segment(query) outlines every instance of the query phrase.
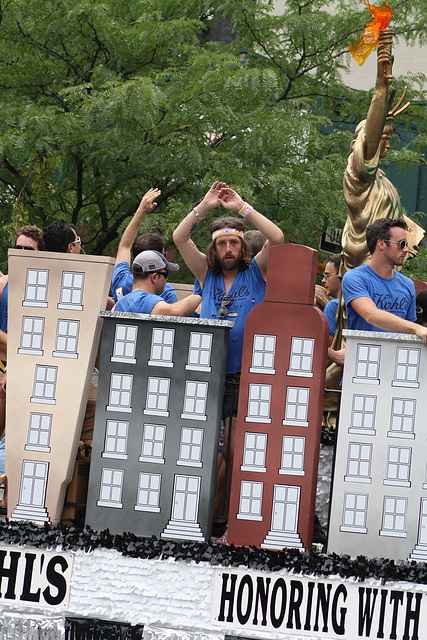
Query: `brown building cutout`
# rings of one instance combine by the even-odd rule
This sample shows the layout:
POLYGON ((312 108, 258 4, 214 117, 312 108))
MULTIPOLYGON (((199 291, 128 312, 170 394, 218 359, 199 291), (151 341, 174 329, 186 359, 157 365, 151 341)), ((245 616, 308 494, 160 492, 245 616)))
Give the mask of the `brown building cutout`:
POLYGON ((98 311, 105 309, 114 263, 112 258, 71 254, 9 250, 8 350, 6 429, 6 474, 8 478, 8 517, 12 520, 28 520, 38 524, 59 522, 66 489, 72 475, 99 339, 102 321, 98 311))
POLYGON ((328 339, 328 323, 321 310, 314 306, 314 296, 317 259, 317 251, 301 245, 281 245, 270 249, 265 301, 254 308, 246 320, 229 517, 228 542, 238 545, 253 545, 264 548, 281 549, 288 547, 310 550, 312 541, 328 339))

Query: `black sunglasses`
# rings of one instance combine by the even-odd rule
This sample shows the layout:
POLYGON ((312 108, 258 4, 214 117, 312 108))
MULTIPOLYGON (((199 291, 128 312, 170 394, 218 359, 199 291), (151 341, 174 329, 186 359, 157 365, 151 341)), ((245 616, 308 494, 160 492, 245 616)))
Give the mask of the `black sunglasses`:
POLYGON ((15 249, 30 250, 35 250, 34 247, 24 245, 16 244, 15 244, 13 248, 15 249))
POLYGON ((169 272, 167 271, 156 271, 157 274, 162 275, 167 279, 168 277, 169 272))
POLYGON ((232 301, 232 300, 231 296, 225 295, 222 299, 221 301, 220 308, 218 312, 218 318, 225 318, 228 312, 228 307, 232 301))
POLYGON ((396 241, 385 239, 382 240, 388 244, 390 242, 398 244, 400 250, 402 250, 406 247, 408 246, 408 241, 403 239, 399 241, 396 241))

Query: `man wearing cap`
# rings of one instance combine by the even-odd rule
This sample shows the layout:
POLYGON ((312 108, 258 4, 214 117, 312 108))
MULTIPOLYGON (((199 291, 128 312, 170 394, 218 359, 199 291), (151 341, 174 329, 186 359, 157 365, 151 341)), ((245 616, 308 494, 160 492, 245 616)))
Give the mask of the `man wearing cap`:
POLYGON ((179 270, 179 264, 168 262, 164 255, 157 251, 147 250, 138 254, 132 265, 132 270, 134 282, 132 291, 119 299, 115 306, 113 311, 120 311, 171 316, 189 316, 200 303, 202 297, 193 294, 171 304, 164 301, 161 297, 169 272, 179 270))

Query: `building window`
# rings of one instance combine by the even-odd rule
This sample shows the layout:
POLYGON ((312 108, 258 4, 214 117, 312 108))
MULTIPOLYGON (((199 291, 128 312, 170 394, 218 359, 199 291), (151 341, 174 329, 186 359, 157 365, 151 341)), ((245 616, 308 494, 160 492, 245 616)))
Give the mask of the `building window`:
POLYGON ((144 409, 144 413, 154 415, 169 416, 168 406, 169 402, 170 383, 170 379, 166 378, 149 377, 148 382, 146 400, 146 408, 144 409))
POLYGON ((212 334, 206 333, 191 332, 190 337, 188 355, 188 360, 186 366, 186 370, 199 370, 209 372, 211 371, 211 356, 213 336, 212 334))
POLYGON ((107 411, 117 411, 130 413, 132 411, 131 404, 132 394, 133 376, 125 374, 111 373, 110 381, 109 400, 107 407, 107 411))
POLYGON ((97 502, 97 506, 102 506, 116 508, 123 508, 122 499, 122 494, 124 478, 124 470, 103 468, 101 474, 101 482, 99 498, 97 502))
POLYGON ((383 507, 382 526, 379 535, 395 537, 406 537, 406 522, 407 502, 407 498, 384 496, 383 507))
POLYGON ((353 433, 361 433, 365 434, 369 432, 369 435, 375 435, 376 396, 371 396, 357 395, 353 395, 353 400, 351 420, 349 431, 353 433))
POLYGON ((25 298, 23 301, 23 306, 48 307, 47 300, 49 270, 27 269, 27 273, 25 293, 25 298))
POLYGON ((275 370, 274 366, 275 358, 276 336, 272 335, 263 335, 255 334, 253 340, 252 363, 249 372, 256 373, 275 374, 275 370))
POLYGON ((27 450, 50 452, 50 439, 52 420, 52 414, 34 413, 30 413, 29 429, 28 434, 27 443, 24 448, 27 450))
POLYGON ((251 383, 249 386, 248 406, 247 415, 245 419, 246 422, 252 422, 271 423, 270 413, 271 397, 272 385, 262 384, 255 384, 251 383))
POLYGON ((174 329, 153 328, 152 333, 151 349, 150 358, 148 362, 149 365, 168 367, 173 367, 173 354, 175 331, 174 329))
POLYGON ((56 367, 41 365, 36 365, 33 391, 33 395, 30 402, 50 404, 55 404, 55 393, 58 367, 56 367))
POLYGON ((123 362, 131 364, 135 364, 137 360, 135 356, 138 330, 138 326, 117 324, 115 328, 115 334, 113 350, 113 354, 110 361, 119 362, 123 362))
POLYGON ((398 347, 396 351, 395 374, 394 380, 392 382, 392 386, 399 386, 419 388, 419 367, 421 351, 419 348, 408 348, 398 347))
POLYGON ((312 367, 314 348, 314 339, 293 337, 292 339, 289 366, 287 373, 289 376, 308 377, 313 377, 312 367))
POLYGON ((208 393, 208 382, 199 382, 187 380, 185 387, 185 393, 183 407, 183 411, 180 418, 187 419, 207 421, 206 408, 208 393))
POLYGON ((411 439, 415 438, 414 429, 416 405, 415 399, 393 398, 392 403, 390 429, 388 432, 388 436, 392 437, 411 438, 411 439))
POLYGON ((55 350, 53 356, 59 357, 78 358, 77 349, 79 330, 79 321, 58 319, 57 326, 57 330, 55 350))
POLYGON ((372 444, 356 443, 350 442, 348 447, 347 468, 347 472, 345 477, 345 481, 355 481, 367 483, 371 483, 373 478, 370 478, 372 454, 372 444))
POLYGON ((105 457, 121 459, 127 459, 127 446, 129 422, 121 420, 107 420, 106 427, 104 449, 102 456, 105 457))
POLYGON ((342 524, 340 527, 340 531, 346 532, 363 533, 367 533, 366 523, 368 500, 368 495, 355 493, 346 493, 344 495, 343 515, 342 524))
POLYGON ((153 424, 145 423, 143 430, 143 435, 141 453, 139 460, 143 462, 153 462, 159 464, 164 464, 165 461, 164 456, 164 450, 166 434, 166 426, 164 425, 153 424))
POLYGON ((44 318, 38 317, 30 317, 24 316, 22 320, 22 324, 20 348, 19 348, 17 353, 37 355, 43 355, 42 344, 43 346, 44 322, 44 318))
POLYGON ((239 512, 236 517, 239 519, 262 521, 262 517, 261 513, 262 507, 263 483, 261 482, 242 481, 241 486, 239 508, 239 512))
POLYGON ((389 446, 388 449, 387 472, 386 478, 383 484, 388 485, 411 486, 410 479, 411 457, 411 448, 407 447, 403 447, 389 446))
POLYGON ((279 470, 279 474, 296 475, 300 476, 305 475, 304 466, 305 437, 287 436, 283 436, 282 445, 281 466, 279 470))
POLYGON ((135 506, 135 510, 142 511, 146 511, 158 513, 160 512, 160 500, 161 478, 161 474, 144 473, 140 472, 139 475, 137 495, 137 502, 135 506))
POLYGON ((64 309, 83 310, 82 302, 85 273, 76 272, 68 272, 64 271, 62 275, 62 280, 60 300, 57 308, 64 309))
POLYGON ((365 384, 379 384, 379 371, 381 348, 379 345, 371 345, 357 344, 357 350, 355 368, 355 376, 352 381, 355 382, 365 384))
POLYGON ((243 463, 240 468, 243 471, 266 473, 266 468, 265 464, 267 445, 267 434, 246 432, 245 437, 243 457, 243 463))
POLYGON ((177 461, 177 465, 187 466, 202 467, 202 456, 203 434, 203 430, 198 428, 182 427, 181 430, 181 436, 179 454, 179 458, 177 461))
POLYGON ((282 425, 308 426, 307 415, 308 417, 309 395, 309 388, 292 387, 288 387, 287 390, 285 410, 285 418, 282 425))

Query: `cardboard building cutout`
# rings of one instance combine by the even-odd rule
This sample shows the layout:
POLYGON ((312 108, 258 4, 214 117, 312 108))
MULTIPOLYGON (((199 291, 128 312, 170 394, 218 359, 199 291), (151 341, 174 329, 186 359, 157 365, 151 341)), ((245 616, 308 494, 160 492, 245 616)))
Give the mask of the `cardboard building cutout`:
POLYGON ((346 347, 342 398, 330 519, 328 551, 340 553, 350 553, 399 559, 427 560, 427 442, 425 424, 427 412, 427 374, 426 347, 419 338, 413 335, 379 332, 345 331, 346 347))
POLYGON ((251 545, 273 549, 288 547, 311 550, 317 477, 328 339, 328 323, 321 310, 313 306, 317 260, 317 251, 301 245, 281 245, 270 248, 265 302, 258 304, 251 312, 246 320, 229 517, 228 542, 238 545, 251 545))
POLYGON ((8 517, 12 520, 28 520, 38 524, 59 522, 67 486, 71 478, 101 330, 100 309, 105 308, 114 262, 113 258, 48 252, 9 250, 8 347, 6 422, 6 474, 8 478, 8 517))
POLYGON ((209 539, 212 519, 220 427, 229 332, 234 322, 118 312, 104 312, 99 369, 99 380, 86 516, 86 523, 96 530, 108 529, 116 533, 131 531, 138 535, 203 541, 209 539))

